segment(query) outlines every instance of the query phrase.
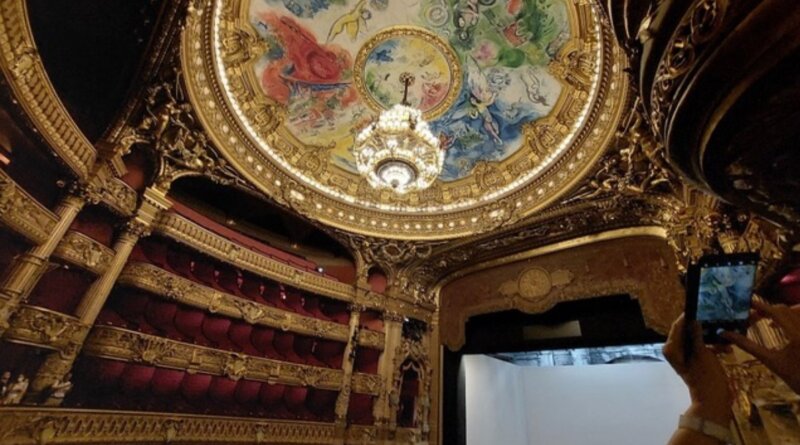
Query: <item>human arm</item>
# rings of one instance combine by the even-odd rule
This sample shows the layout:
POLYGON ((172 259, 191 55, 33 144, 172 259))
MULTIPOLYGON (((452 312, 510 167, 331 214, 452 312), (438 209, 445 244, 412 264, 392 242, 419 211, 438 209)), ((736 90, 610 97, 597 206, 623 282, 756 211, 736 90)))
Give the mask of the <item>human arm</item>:
MULTIPOLYGON (((727 427, 732 419, 731 407, 733 399, 727 383, 727 378, 721 365, 714 353, 704 345, 702 338, 702 331, 698 323, 692 325, 691 357, 687 363, 684 352, 685 344, 685 322, 682 314, 673 324, 667 341, 664 346, 664 354, 671 365, 684 381, 690 391, 691 405, 683 415, 702 419, 727 427)), ((668 445, 719 445, 723 442, 710 436, 685 428, 677 428, 668 445)))
POLYGON ((757 301, 753 301, 753 310, 756 317, 771 319, 782 331, 789 341, 782 349, 770 349, 756 343, 745 336, 734 332, 725 332, 723 336, 758 359, 768 368, 781 378, 794 391, 800 394, 800 304, 792 307, 784 305, 772 305, 757 301))

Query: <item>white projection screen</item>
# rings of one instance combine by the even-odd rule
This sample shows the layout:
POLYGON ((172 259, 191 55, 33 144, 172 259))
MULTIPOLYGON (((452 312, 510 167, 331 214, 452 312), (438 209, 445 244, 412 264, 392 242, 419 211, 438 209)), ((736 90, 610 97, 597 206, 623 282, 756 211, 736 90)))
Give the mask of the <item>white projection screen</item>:
POLYGON ((603 365, 551 367, 519 366, 482 355, 465 355, 462 360, 466 419, 466 445, 665 445, 676 428, 679 416, 689 405, 688 390, 667 363, 634 363, 603 365))

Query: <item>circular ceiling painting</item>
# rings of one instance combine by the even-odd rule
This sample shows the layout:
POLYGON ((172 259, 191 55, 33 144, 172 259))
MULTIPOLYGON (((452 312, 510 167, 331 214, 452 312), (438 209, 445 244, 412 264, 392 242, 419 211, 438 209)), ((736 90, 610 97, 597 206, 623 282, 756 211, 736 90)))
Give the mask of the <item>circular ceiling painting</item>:
POLYGON ((235 167, 264 191, 309 216, 344 229, 381 236, 408 238, 447 238, 480 232, 514 222, 547 204, 576 182, 602 151, 614 131, 625 97, 619 54, 597 17, 595 4, 565 0, 205 0, 190 15, 183 43, 185 77, 195 108, 215 142, 235 167), (404 98, 400 74, 408 72, 416 78, 408 93, 409 104, 422 110, 446 150, 443 172, 430 189, 404 195, 372 189, 356 171, 352 150, 355 134, 383 111, 404 98))

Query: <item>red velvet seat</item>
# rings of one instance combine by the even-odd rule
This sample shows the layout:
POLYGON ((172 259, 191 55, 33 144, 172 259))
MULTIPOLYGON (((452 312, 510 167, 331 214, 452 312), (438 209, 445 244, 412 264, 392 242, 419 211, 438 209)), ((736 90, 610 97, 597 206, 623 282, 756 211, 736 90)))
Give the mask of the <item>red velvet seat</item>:
POLYGON ((101 311, 96 320, 95 324, 99 325, 103 325, 121 327, 125 328, 128 327, 128 321, 121 317, 113 308, 109 307, 104 307, 101 311))
POLYGON ((234 403, 237 384, 237 381, 231 379, 223 376, 213 376, 210 384, 208 394, 213 404, 214 403, 222 404, 224 406, 228 406, 234 403))
POLYGON ((87 369, 91 370, 91 380, 99 389, 111 388, 116 387, 122 375, 128 366, 128 364, 120 361, 96 358, 90 358, 91 361, 87 363, 87 369))
POLYGON ((280 384, 275 384, 263 383, 260 389, 259 399, 262 406, 266 408, 272 408, 282 403, 284 392, 287 386, 280 384))
POLYGON ((338 369, 342 366, 343 355, 345 348, 345 343, 336 341, 324 339, 318 339, 314 352, 316 358, 331 368, 338 369))
POLYGON ((351 393, 348 408, 348 419, 350 423, 361 425, 372 425, 374 421, 372 409, 373 410, 374 397, 366 394, 351 393))
POLYGON ((287 307, 286 302, 287 294, 283 286, 272 282, 264 283, 263 297, 267 304, 286 310, 291 310, 287 307))
POLYGON ((215 264, 210 260, 200 255, 195 255, 193 258, 192 274, 197 281, 209 287, 216 288, 214 289, 225 291, 217 282, 217 272, 215 264))
POLYGON ((147 365, 134 364, 130 364, 121 375, 120 384, 123 393, 130 395, 139 395, 148 389, 155 372, 155 368, 147 365))
POLYGON ((185 371, 162 368, 157 368, 154 373, 151 383, 151 390, 155 396, 166 397, 175 395, 180 390, 181 384, 186 374, 185 371))
POLYGON ((337 391, 312 388, 309 391, 306 401, 306 408, 320 420, 331 420, 334 416, 334 408, 338 393, 337 391))
POLYGON ((235 399, 237 403, 247 406, 251 405, 258 400, 262 385, 262 382, 240 379, 237 384, 235 394, 235 399))
POLYGON ((357 372, 376 374, 378 371, 378 362, 380 354, 380 351, 372 348, 358 348, 355 360, 354 367, 357 372))
POLYGON ((181 247, 174 244, 168 251, 167 256, 167 264, 173 271, 186 278, 194 280, 194 276, 192 274, 193 259, 191 255, 181 247))
POLYGON ((257 356, 260 354, 251 341, 251 336, 254 329, 253 325, 241 320, 238 320, 233 322, 228 331, 229 338, 235 346, 235 349, 249 355, 257 356))
POLYGON ((243 274, 240 289, 243 297, 261 304, 275 306, 275 303, 265 298, 265 287, 260 280, 247 274, 243 274))
POLYGON ((146 309, 151 299, 149 295, 140 291, 130 290, 126 290, 118 294, 115 294, 111 304, 118 314, 138 330, 145 333, 152 334, 157 333, 156 329, 149 324, 145 318, 146 309))
POLYGON ((233 321, 224 317, 213 315, 207 315, 203 321, 202 330, 205 338, 209 340, 212 345, 217 348, 229 350, 233 350, 233 345, 228 336, 228 331, 233 321))
POLYGON ((160 267, 171 271, 167 260, 169 248, 168 243, 166 241, 148 237, 139 240, 136 246, 141 246, 142 251, 150 263, 160 267))
POLYGON ((325 367, 327 365, 314 356, 315 342, 315 338, 299 335, 295 337, 293 346, 295 352, 305 364, 321 367, 325 367))
POLYGON ((287 289, 285 292, 285 298, 282 297, 286 307, 293 312, 303 315, 308 316, 312 316, 312 314, 306 311, 303 306, 304 302, 304 298, 301 292, 295 289, 287 289))
POLYGON ((175 317, 175 327, 187 340, 196 344, 205 345, 210 345, 209 341, 204 337, 202 329, 203 322, 206 316, 204 311, 191 307, 183 305, 179 305, 175 317))
MULTIPOLYGON (((227 293, 235 295, 242 298, 251 299, 248 295, 244 294, 241 288, 244 281, 238 270, 231 266, 226 264, 219 264, 217 267, 217 282, 221 290, 227 293)), ((255 290, 260 297, 260 283, 256 283, 255 290)), ((253 287, 247 290, 251 292, 253 291, 253 287)))
POLYGON ((251 342, 258 352, 260 356, 276 359, 281 358, 280 354, 275 349, 273 343, 275 331, 274 329, 261 326, 255 326, 251 334, 251 342))
POLYGON ((205 406, 207 403, 207 394, 213 376, 205 374, 187 374, 184 378, 181 384, 181 393, 187 401, 196 406, 205 406))
POLYGON ((330 320, 330 317, 321 310, 320 301, 319 297, 312 295, 306 295, 304 299, 304 309, 313 317, 320 319, 326 320, 330 320))
POLYGON ((350 315, 347 304, 346 303, 334 300, 327 300, 320 303, 320 310, 332 321, 342 324, 348 324, 350 315))
POLYGON ((295 353, 294 348, 295 335, 293 333, 280 331, 276 331, 274 336, 273 343, 275 351, 285 360, 295 363, 303 363, 303 359, 295 353))
POLYGON ((173 302, 156 299, 151 299, 147 306, 145 314, 145 318, 149 324, 157 329, 159 333, 169 338, 181 341, 186 339, 176 328, 175 321, 175 317, 178 310, 178 305, 173 302))
POLYGON ((292 413, 299 417, 306 417, 308 414, 307 408, 305 404, 309 390, 307 387, 287 386, 283 395, 283 400, 287 409, 292 413))

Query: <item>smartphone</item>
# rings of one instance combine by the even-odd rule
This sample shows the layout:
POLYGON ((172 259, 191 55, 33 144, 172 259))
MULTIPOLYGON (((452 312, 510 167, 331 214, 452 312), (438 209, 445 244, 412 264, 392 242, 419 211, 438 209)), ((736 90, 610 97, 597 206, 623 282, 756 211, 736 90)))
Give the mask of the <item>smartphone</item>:
POLYGON ((719 334, 726 330, 745 333, 749 325, 749 317, 759 257, 758 253, 739 253, 735 254, 715 255, 704 256, 695 264, 690 265, 687 275, 687 293, 685 318, 689 327, 695 319, 699 321, 703 332, 703 339, 706 344, 728 343, 719 334))

